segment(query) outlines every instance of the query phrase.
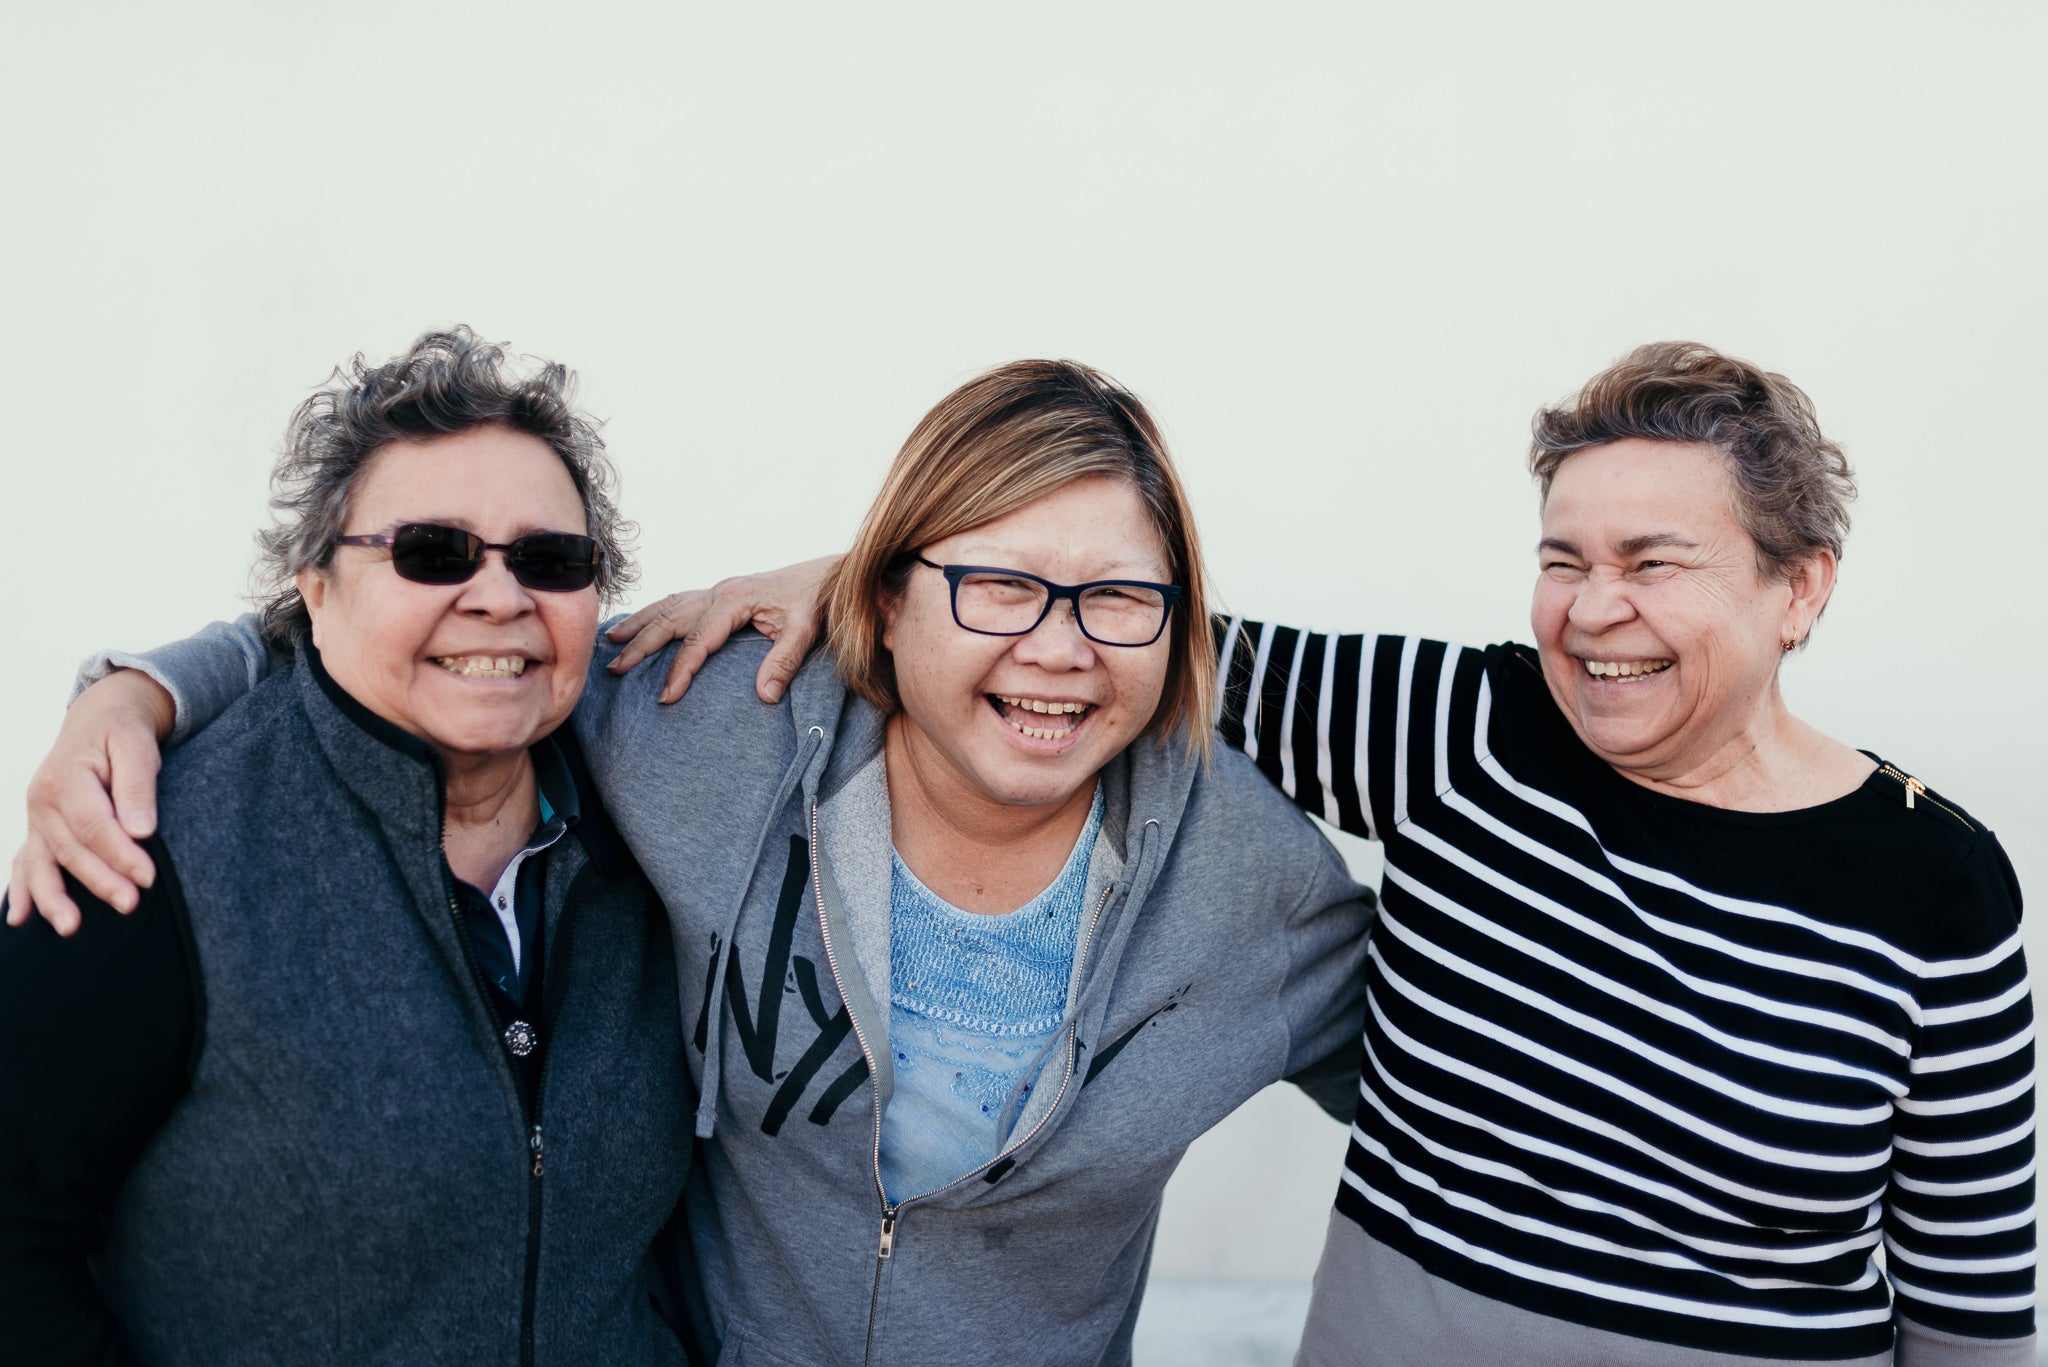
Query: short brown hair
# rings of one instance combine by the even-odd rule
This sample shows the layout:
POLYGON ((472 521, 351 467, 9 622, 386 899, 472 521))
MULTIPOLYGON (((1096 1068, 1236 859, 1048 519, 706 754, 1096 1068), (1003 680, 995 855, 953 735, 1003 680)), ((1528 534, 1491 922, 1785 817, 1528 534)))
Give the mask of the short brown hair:
POLYGON ((1563 461, 1581 450, 1630 438, 1711 445, 1729 458, 1738 520, 1757 547, 1759 573, 1779 580, 1822 548, 1840 559, 1850 523, 1848 504, 1857 494, 1853 474, 1841 448, 1821 433, 1810 398, 1785 377, 1690 341, 1642 345, 1593 378, 1570 400, 1535 414, 1529 464, 1545 498, 1563 461))
POLYGON ((850 549, 825 584, 826 640, 849 687, 886 712, 900 708, 892 662, 883 642, 882 595, 900 595, 922 547, 1009 514, 1080 478, 1107 477, 1134 489, 1144 504, 1167 551, 1170 573, 1182 592, 1169 620, 1170 662, 1159 706, 1145 732, 1162 736, 1185 726, 1191 748, 1206 756, 1215 709, 1216 650, 1208 619, 1206 573, 1188 500, 1155 422, 1138 397, 1094 369, 1066 360, 1023 360, 996 367, 959 386, 928 412, 903 444, 850 549))

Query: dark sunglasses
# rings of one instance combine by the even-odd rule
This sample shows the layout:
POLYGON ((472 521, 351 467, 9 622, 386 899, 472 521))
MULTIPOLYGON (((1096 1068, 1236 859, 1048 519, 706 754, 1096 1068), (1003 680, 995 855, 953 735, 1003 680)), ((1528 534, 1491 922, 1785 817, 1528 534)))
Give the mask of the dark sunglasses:
POLYGON ((517 582, 531 591, 573 593, 594 583, 603 562, 604 550, 592 537, 562 533, 534 533, 503 544, 486 542, 467 530, 436 524, 402 524, 389 533, 337 537, 332 544, 390 549, 393 569, 403 580, 442 587, 467 582, 480 570, 485 551, 500 550, 517 582))

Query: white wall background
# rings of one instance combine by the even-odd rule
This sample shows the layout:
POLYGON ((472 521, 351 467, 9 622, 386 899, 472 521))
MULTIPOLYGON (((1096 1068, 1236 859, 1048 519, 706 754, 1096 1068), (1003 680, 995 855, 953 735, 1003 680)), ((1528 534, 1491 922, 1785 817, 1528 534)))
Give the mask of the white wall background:
MULTIPOLYGON (((870 5, 215 3, 14 7, 0 42, 0 611, 0 849, 19 843, 21 787, 54 730, 74 660, 101 643, 150 644, 237 609, 274 444, 288 410, 350 351, 390 355, 425 327, 459 320, 581 369, 643 526, 647 595, 813 554, 846 539, 896 446, 928 404, 979 367, 1021 355, 1074 355, 1111 371, 1155 404, 1187 472, 1227 602, 1298 623, 1498 640, 1523 633, 1536 519, 1520 464, 1530 414, 1642 340, 1693 337, 1784 371, 1808 389, 1865 481, 1840 591, 1812 649, 1787 667, 1793 708, 1840 738, 1885 751, 2000 830, 2027 886, 2048 899, 2040 523, 2048 492, 2037 413, 2048 353, 2046 8, 2037 3, 1627 3, 870 5)), ((1163 1274, 1291 1279, 1311 1267, 1343 1137, 1296 1098, 1275 1094, 1199 1146, 1174 1191, 1157 1261, 1163 1274)))

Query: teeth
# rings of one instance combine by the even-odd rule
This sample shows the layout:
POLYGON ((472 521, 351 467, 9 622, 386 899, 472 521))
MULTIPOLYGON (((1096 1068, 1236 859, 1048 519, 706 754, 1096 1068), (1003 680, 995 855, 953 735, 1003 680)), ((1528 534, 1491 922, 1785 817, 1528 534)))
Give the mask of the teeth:
POLYGON ((1669 660, 1600 661, 1588 660, 1583 662, 1589 674, 1595 677, 1639 677, 1655 674, 1669 668, 1673 662, 1669 660))
POLYGON ((1004 720, 1019 733, 1032 738, 1048 740, 1060 739, 1071 734, 1081 723, 1093 705, 1076 702, 1057 702, 993 694, 994 699, 1005 706, 1004 720), (1037 713, 1056 720, 1056 724, 1048 727, 1028 726, 1019 720, 1017 713, 1037 713))
POLYGON ((1087 710, 1088 704, 1073 702, 1054 702, 997 695, 998 700, 1011 707, 1023 710, 1047 714, 1081 713, 1087 710))
POLYGON ((523 656, 457 656, 453 657, 436 657, 434 662, 448 671, 465 677, 482 678, 516 678, 522 674, 527 662, 523 656))

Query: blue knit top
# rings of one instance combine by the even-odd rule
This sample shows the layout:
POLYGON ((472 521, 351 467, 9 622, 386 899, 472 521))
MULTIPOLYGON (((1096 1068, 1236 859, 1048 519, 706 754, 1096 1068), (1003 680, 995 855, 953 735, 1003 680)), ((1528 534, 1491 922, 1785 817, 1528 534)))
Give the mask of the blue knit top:
POLYGON ((881 1162, 885 1193, 894 1202, 945 1186, 994 1158, 1010 1124, 1029 1100, 1031 1085, 1063 1023, 1092 853, 1101 827, 1102 799, 1099 785, 1087 821, 1065 866, 1048 887, 1025 906, 1003 915, 961 911, 925 887, 898 857, 894 859, 891 887, 890 1040, 895 1086, 883 1118, 881 1162))

